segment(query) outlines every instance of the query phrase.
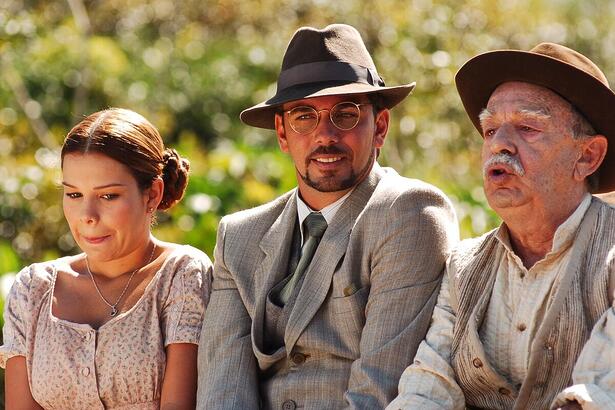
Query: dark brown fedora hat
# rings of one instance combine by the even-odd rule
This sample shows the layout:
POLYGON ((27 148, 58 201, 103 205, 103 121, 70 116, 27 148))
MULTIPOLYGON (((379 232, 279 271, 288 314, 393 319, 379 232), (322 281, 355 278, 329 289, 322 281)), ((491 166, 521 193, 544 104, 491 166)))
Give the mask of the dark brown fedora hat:
POLYGON ((528 82, 551 89, 569 102, 587 118, 597 132, 606 136, 609 141, 608 151, 599 171, 599 183, 597 192, 607 192, 615 189, 615 93, 611 90, 604 74, 593 62, 583 55, 567 47, 551 43, 541 43, 529 51, 511 50, 499 50, 481 54, 471 59, 460 68, 455 78, 457 88, 467 114, 477 129, 482 134, 479 118, 480 111, 485 108, 492 93, 501 83, 512 81, 528 82))
POLYGON ((281 70, 277 83, 277 92, 273 97, 242 112, 239 117, 246 124, 261 128, 274 129, 274 115, 281 105, 290 101, 319 96, 350 94, 367 94, 376 93, 381 96, 383 104, 386 108, 392 108, 404 99, 414 88, 415 83, 392 87, 385 87, 384 81, 379 75, 372 59, 359 33, 354 27, 344 24, 332 24, 321 30, 310 27, 302 27, 296 31, 288 46, 283 59, 281 70))

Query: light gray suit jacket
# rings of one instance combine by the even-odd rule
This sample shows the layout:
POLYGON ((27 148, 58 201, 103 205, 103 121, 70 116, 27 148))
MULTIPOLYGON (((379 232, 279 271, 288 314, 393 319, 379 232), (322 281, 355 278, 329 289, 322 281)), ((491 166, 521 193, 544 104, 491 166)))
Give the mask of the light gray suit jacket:
POLYGON ((369 175, 352 193, 338 211, 325 233, 309 267, 285 331, 285 348, 271 355, 264 352, 264 322, 266 297, 270 289, 286 275, 290 246, 297 214, 294 190, 265 205, 224 217, 219 225, 215 256, 213 291, 206 313, 199 350, 198 409, 251 409, 264 408, 287 409, 382 408, 396 396, 399 377, 412 360, 428 327, 447 253, 458 237, 457 221, 449 200, 437 189, 426 183, 401 177, 391 169, 384 169, 376 164, 369 175))

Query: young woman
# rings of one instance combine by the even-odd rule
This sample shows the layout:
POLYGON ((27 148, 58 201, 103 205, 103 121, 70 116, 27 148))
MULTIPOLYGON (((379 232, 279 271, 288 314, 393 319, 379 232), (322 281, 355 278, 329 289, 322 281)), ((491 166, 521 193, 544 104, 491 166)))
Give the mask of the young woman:
POLYGON ((5 308, 4 345, 0 347, 0 365, 6 368, 6 408, 11 409, 42 408, 67 409, 194 409, 197 383, 196 355, 203 316, 209 297, 212 265, 208 257, 196 248, 158 241, 149 231, 156 211, 170 208, 182 198, 187 184, 189 163, 171 149, 165 149, 158 131, 142 116, 126 109, 109 109, 89 115, 68 133, 62 149, 63 209, 72 234, 83 253, 29 266, 19 273, 8 297, 5 308))

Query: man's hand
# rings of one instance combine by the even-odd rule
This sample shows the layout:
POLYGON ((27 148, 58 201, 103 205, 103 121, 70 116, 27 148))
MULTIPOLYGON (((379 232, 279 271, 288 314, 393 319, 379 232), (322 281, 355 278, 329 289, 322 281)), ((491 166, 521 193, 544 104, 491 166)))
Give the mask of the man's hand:
POLYGON ((577 402, 576 401, 574 402, 570 402, 563 406, 557 409, 558 410, 582 410, 582 406, 577 402))

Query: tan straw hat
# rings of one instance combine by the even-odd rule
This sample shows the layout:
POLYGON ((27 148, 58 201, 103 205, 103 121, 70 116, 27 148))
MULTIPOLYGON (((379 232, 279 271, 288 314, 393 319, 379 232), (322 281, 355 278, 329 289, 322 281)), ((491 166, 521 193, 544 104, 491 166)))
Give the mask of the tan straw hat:
POLYGON ((277 93, 266 101, 245 110, 240 114, 241 121, 249 125, 262 128, 274 129, 274 115, 281 105, 287 102, 316 96, 351 94, 367 94, 376 93, 381 96, 384 107, 391 108, 403 100, 414 89, 415 83, 392 87, 386 87, 383 80, 379 75, 358 31, 354 27, 344 24, 332 24, 321 30, 310 27, 302 27, 296 31, 286 50, 277 84, 277 93))
POLYGON ((479 118, 480 111, 485 108, 492 93, 499 84, 510 81, 526 82, 549 88, 571 103, 576 109, 584 115, 598 133, 606 136, 609 141, 609 147, 605 158, 599 170, 599 183, 597 192, 607 192, 615 189, 615 93, 611 90, 604 74, 593 62, 583 55, 567 47, 551 43, 541 43, 529 51, 511 50, 498 50, 478 55, 464 64, 457 73, 455 79, 458 91, 466 111, 473 124, 482 135, 479 118))

